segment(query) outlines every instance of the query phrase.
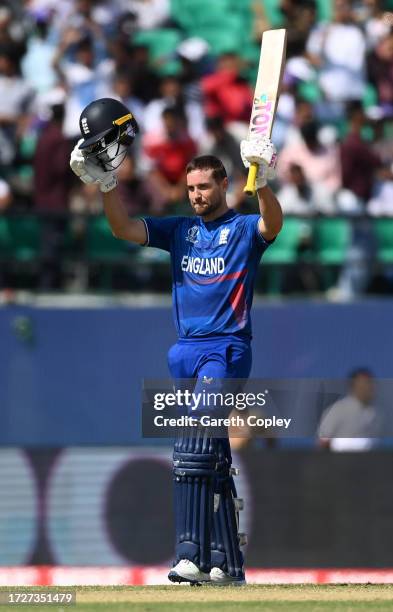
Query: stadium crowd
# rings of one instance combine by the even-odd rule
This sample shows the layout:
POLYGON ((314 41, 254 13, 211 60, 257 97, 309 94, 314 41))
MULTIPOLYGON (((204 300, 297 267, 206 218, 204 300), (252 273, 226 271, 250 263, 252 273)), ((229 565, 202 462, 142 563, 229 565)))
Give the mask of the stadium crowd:
MULTIPOLYGON (((0 216, 38 214, 42 220, 43 242, 49 260, 58 257, 67 219, 102 214, 102 203, 96 188, 76 181, 69 168, 69 154, 79 136, 79 114, 92 99, 115 96, 132 109, 141 128, 141 136, 119 171, 120 187, 131 215, 189 214, 185 185, 185 164, 197 153, 211 153, 222 158, 230 176, 229 204, 246 213, 252 206, 242 193, 246 174, 239 155, 239 142, 247 133, 262 31, 272 27, 288 27, 288 45, 284 84, 272 138, 279 151, 276 190, 285 214, 308 218, 324 216, 354 218, 393 217, 393 2, 389 0, 182 0, 0 0, 0 216)), ((359 245, 370 230, 361 225, 359 245)), ((42 286, 54 285, 51 273, 42 286)))

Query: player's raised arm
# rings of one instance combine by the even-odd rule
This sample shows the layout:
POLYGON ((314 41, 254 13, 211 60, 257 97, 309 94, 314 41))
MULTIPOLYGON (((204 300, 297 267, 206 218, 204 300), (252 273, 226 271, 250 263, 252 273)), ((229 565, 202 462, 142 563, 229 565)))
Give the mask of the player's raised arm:
POLYGON ((121 102, 108 98, 103 98, 95 101, 87 106, 82 112, 80 119, 80 126, 81 134, 85 136, 77 144, 71 154, 70 165, 74 173, 86 184, 96 183, 103 194, 104 210, 113 233, 118 238, 142 244, 146 243, 147 237, 145 225, 141 219, 130 219, 124 205, 121 201, 117 192, 117 179, 115 172, 124 159, 127 153, 127 149, 132 143, 138 130, 138 126, 132 114, 121 102))
POLYGON ((275 175, 275 169, 277 154, 274 146, 268 137, 262 135, 259 139, 245 140, 241 141, 241 154, 244 165, 249 168, 251 164, 257 164, 257 174, 255 183, 261 216, 259 223, 259 231, 267 240, 271 240, 275 238, 282 228, 283 220, 282 210, 279 202, 273 192, 267 184, 267 181, 273 179, 275 175))
POLYGON ((124 205, 119 196, 117 188, 110 191, 103 194, 104 210, 113 234, 117 238, 141 244, 145 244, 147 240, 147 235, 145 223, 140 219, 130 219, 124 205))

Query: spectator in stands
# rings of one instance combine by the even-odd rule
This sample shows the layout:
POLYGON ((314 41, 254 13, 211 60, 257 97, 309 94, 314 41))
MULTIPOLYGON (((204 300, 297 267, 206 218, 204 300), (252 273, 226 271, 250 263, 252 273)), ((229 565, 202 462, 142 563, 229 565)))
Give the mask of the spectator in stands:
POLYGON ((23 58, 21 65, 23 77, 30 86, 38 93, 48 91, 56 85, 57 77, 53 64, 56 48, 55 42, 50 35, 51 22, 49 16, 38 15, 35 22, 33 31, 31 33, 27 43, 27 51, 23 58), (36 69, 39 65, 39 70, 36 69))
POLYGON ((31 109, 31 104, 34 97, 34 93, 32 89, 20 75, 19 62, 13 47, 0 47, 0 164, 4 166, 10 165, 14 158, 16 150, 16 138, 18 126, 25 116, 31 109))
POLYGON ((163 130, 157 133, 146 134, 143 140, 143 151, 146 157, 147 165, 150 169, 150 180, 161 193, 163 198, 163 204, 160 212, 164 213, 164 204, 173 204, 181 202, 185 197, 185 168, 187 164, 197 151, 196 145, 187 132, 186 119, 181 109, 174 107, 168 107, 162 112, 163 130))
POLYGON ((158 132, 162 130, 163 122, 162 114, 164 109, 169 106, 176 106, 185 116, 187 120, 187 129, 192 138, 196 141, 200 140, 205 134, 204 116, 201 105, 195 101, 189 101, 185 99, 179 79, 174 76, 167 76, 162 79, 159 90, 160 98, 155 99, 149 103, 146 107, 144 115, 144 130, 147 132, 158 132))
POLYGON ((370 80, 377 89, 379 106, 381 106, 386 116, 393 117, 393 33, 389 33, 378 41, 373 51, 368 58, 368 72, 370 80))
POLYGON ((40 288, 45 290, 58 288, 60 283, 61 269, 61 257, 66 225, 66 213, 68 209, 70 189, 73 182, 69 167, 70 143, 64 136, 62 130, 64 115, 64 99, 54 98, 51 107, 52 117, 41 133, 37 145, 34 162, 34 193, 35 209, 42 214, 41 224, 42 264, 40 282, 40 288))
MULTIPOLYGON (((78 214, 95 215, 103 213, 102 200, 95 184, 83 184, 81 185, 76 185, 72 190, 70 196, 70 212, 78 214)), ((80 230, 80 234, 85 236, 86 227, 86 223, 84 220, 80 220, 76 225, 80 230)), ((75 219, 73 224, 75 226, 75 219)))
POLYGON ((129 154, 119 168, 117 174, 119 182, 119 187, 122 200, 126 204, 128 212, 130 216, 137 216, 148 215, 155 210, 159 210, 162 205, 162 196, 151 188, 150 181, 145 179, 137 173, 135 159, 129 154))
POLYGON ((240 155, 238 142, 226 129, 222 118, 218 116, 209 118, 207 122, 208 139, 204 142, 204 153, 219 157, 223 161, 229 177, 236 180, 240 175, 243 179, 246 173, 240 155))
POLYGON ((389 130, 389 119, 382 118, 372 123, 374 131, 374 140, 372 147, 375 154, 380 158, 385 170, 378 173, 380 175, 374 184, 372 196, 367 205, 367 211, 370 216, 393 216, 393 178, 392 173, 388 170, 391 166, 393 158, 393 142, 389 130))
POLYGON ((321 144, 318 137, 318 124, 313 120, 304 124, 300 131, 302 139, 283 148, 278 158, 277 171, 277 176, 284 185, 291 185, 296 187, 296 182, 302 186, 303 193, 307 193, 303 189, 307 184, 311 191, 314 204, 318 211, 327 214, 332 214, 335 210, 335 196, 341 185, 341 176, 339 150, 335 143, 328 145, 321 144), (294 166, 300 167, 303 178, 294 166))
POLYGON ((2 213, 6 211, 8 207, 12 204, 12 193, 9 185, 5 180, 1 179, 0 180, 0 213, 2 213))
POLYGON ((237 208, 243 203, 244 198, 244 194, 243 190, 246 176, 244 166, 241 160, 239 149, 239 145, 235 138, 226 129, 221 117, 212 117, 207 120, 207 125, 208 137, 203 143, 201 148, 203 153, 213 155, 222 160, 226 168, 229 179, 229 188, 227 194, 228 204, 230 207, 237 208))
POLYGON ((366 125, 367 119, 362 106, 361 102, 353 102, 348 106, 347 113, 349 120, 349 130, 347 135, 341 143, 341 153, 342 177, 343 187, 349 190, 354 194, 364 203, 371 197, 373 185, 377 172, 381 170, 382 164, 380 158, 373 150, 371 145, 362 139, 362 128, 366 125))
POLYGON ((144 105, 134 94, 134 85, 132 77, 128 71, 115 73, 112 85, 113 91, 113 96, 121 101, 128 108, 132 111, 137 121, 139 126, 142 126, 144 122, 144 105))
POLYGON ((286 130, 284 138, 284 145, 288 146, 302 141, 301 128, 306 124, 315 119, 315 113, 312 104, 308 101, 298 97, 294 100, 295 104, 294 111, 291 121, 286 130))
POLYGON ((241 76, 242 62, 241 58, 234 53, 226 53, 219 58, 216 70, 214 73, 202 78, 201 83, 202 90, 205 97, 205 112, 208 117, 217 116, 221 116, 225 124, 229 124, 235 122, 242 122, 247 128, 252 106, 252 99, 253 93, 247 81, 241 76))
POLYGON ((310 216, 316 214, 318 210, 314 203, 319 199, 313 192, 313 188, 308 182, 304 174, 302 167, 294 163, 290 163, 287 173, 287 181, 279 190, 277 194, 279 198, 284 213, 289 214, 305 216, 310 216))
POLYGON ((367 451, 378 445, 378 439, 382 433, 381 417, 373 403, 375 398, 375 383, 373 375, 367 368, 359 368, 352 372, 349 378, 349 391, 348 395, 337 401, 323 413, 318 432, 320 445, 333 451, 367 451))
POLYGON ((19 64, 26 51, 26 43, 27 21, 23 19, 23 13, 20 6, 18 6, 19 3, 2 1, 0 8, 0 47, 6 48, 11 51, 16 63, 19 64))
POLYGON ((319 69, 319 85, 326 99, 331 102, 345 102, 351 100, 361 99, 365 89, 365 62, 366 44, 364 35, 359 27, 355 24, 350 0, 334 0, 333 23, 319 23, 312 31, 307 43, 307 51, 309 59, 319 69))
POLYGON ((69 159, 71 148, 70 143, 63 134, 62 127, 64 116, 65 93, 61 90, 57 89, 52 92, 52 102, 50 106, 51 117, 39 136, 35 153, 34 166, 34 195, 35 209, 41 212, 62 212, 67 211, 72 175, 69 168, 69 159))
POLYGON ((316 5, 315 0, 280 0, 280 9, 284 16, 284 21, 283 25, 287 30, 287 57, 301 56, 305 51, 307 41, 310 32, 316 21, 316 5))
POLYGON ((389 34, 391 23, 389 25, 389 19, 386 18, 384 7, 385 0, 362 0, 357 6, 357 20, 364 30, 368 49, 374 49, 377 43, 385 36, 389 34))
POLYGON ((159 79, 157 75, 150 66, 150 60, 148 47, 144 45, 134 45, 126 55, 128 55, 128 60, 124 67, 129 70, 131 69, 132 76, 134 83, 134 95, 145 104, 156 98, 159 87, 159 79))
POLYGON ((149 52, 147 47, 143 45, 132 45, 130 41, 130 33, 122 33, 121 29, 121 25, 118 25, 117 33, 114 39, 108 40, 108 46, 110 54, 114 61, 114 74, 128 75, 132 84, 132 95, 144 105, 157 96, 159 85, 159 78, 149 65, 149 52))
POLYGON ((143 30, 149 30, 163 26, 170 16, 170 5, 169 0, 127 0, 126 6, 128 11, 135 16, 135 28, 143 30))
POLYGON ((80 32, 69 28, 65 33, 54 58, 54 66, 62 83, 64 83, 68 91, 65 118, 63 129, 66 136, 70 138, 76 138, 79 134, 79 116, 85 106, 95 99, 108 96, 111 92, 110 86, 114 69, 114 64, 112 60, 99 61, 95 53, 95 46, 90 36, 81 37, 80 32), (70 53, 73 59, 67 59, 70 53))
POLYGON ((68 15, 60 25, 60 31, 63 32, 69 30, 79 32, 80 39, 89 38, 93 41, 95 59, 99 62, 107 57, 107 39, 113 33, 113 29, 112 25, 118 10, 115 3, 92 0, 74 0, 69 7, 68 15))
POLYGON ((211 65, 211 59, 209 55, 209 46, 206 40, 199 37, 192 37, 184 40, 177 47, 176 51, 181 67, 180 71, 178 76, 182 86, 183 94, 186 100, 196 102, 202 105, 202 95, 200 83, 200 76, 208 72, 211 65))

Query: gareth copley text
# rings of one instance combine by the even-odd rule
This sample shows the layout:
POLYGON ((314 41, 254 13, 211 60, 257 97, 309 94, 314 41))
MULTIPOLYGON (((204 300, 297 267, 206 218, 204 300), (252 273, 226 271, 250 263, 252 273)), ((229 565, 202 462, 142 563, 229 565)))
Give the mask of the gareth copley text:
POLYGON ((252 415, 245 417, 238 415, 231 416, 224 418, 216 418, 209 415, 204 415, 200 417, 186 416, 184 415, 177 418, 167 418, 162 415, 158 415, 154 417, 154 425, 157 427, 167 427, 171 428, 184 427, 196 427, 199 425, 206 427, 235 427, 239 428, 246 427, 253 427, 262 428, 266 430, 276 428, 287 430, 292 420, 291 418, 278 418, 274 416, 270 417, 259 417, 252 415))

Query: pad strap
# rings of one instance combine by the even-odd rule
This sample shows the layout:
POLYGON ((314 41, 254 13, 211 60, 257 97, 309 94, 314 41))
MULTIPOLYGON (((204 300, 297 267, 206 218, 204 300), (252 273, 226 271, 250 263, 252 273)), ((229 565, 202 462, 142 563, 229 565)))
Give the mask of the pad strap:
POLYGON ((219 469, 216 476, 215 483, 215 496, 219 495, 218 509, 214 514, 212 527, 211 550, 211 559, 212 567, 218 567, 233 577, 240 577, 244 575, 244 558, 240 549, 239 526, 239 518, 238 513, 243 507, 243 500, 237 498, 236 487, 233 479, 229 461, 231 460, 229 448, 227 449, 225 440, 219 440, 219 469), (226 457, 228 460, 226 463, 222 460, 226 457))
POLYGON ((202 572, 209 572, 211 568, 210 537, 214 504, 214 485, 218 459, 216 450, 217 446, 217 441, 210 437, 206 428, 199 427, 185 430, 176 440, 173 458, 174 490, 176 530, 176 563, 182 559, 188 559, 197 565, 202 572))

